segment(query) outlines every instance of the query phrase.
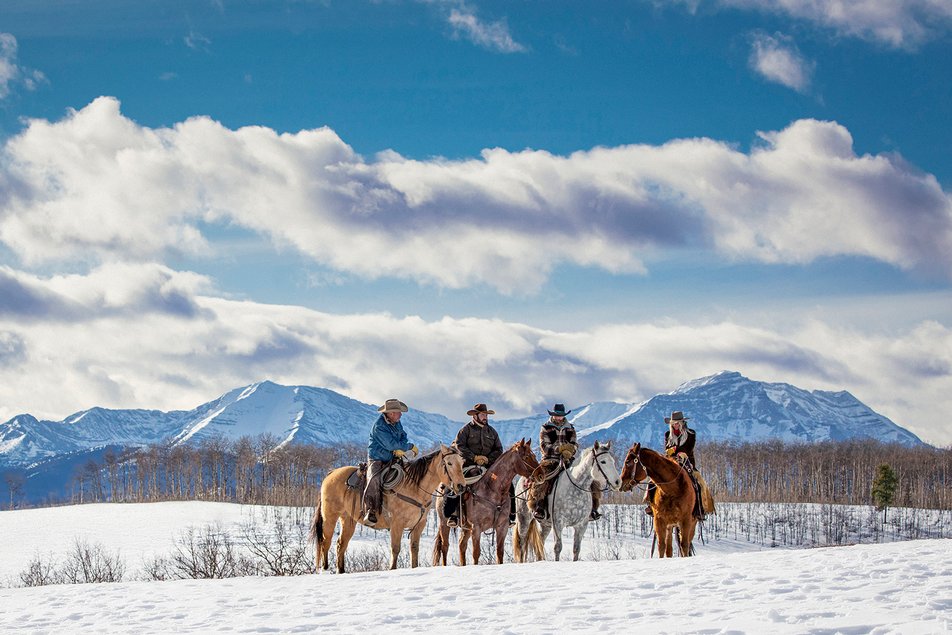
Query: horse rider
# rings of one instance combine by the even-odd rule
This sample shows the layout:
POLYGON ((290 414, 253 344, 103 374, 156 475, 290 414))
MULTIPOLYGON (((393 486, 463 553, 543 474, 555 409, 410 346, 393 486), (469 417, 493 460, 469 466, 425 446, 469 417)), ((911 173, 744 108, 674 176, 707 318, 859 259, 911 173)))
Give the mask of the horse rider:
POLYGON ((377 411, 381 413, 373 425, 368 442, 368 468, 367 483, 363 496, 363 505, 365 510, 364 523, 374 526, 377 522, 377 515, 381 509, 383 489, 382 478, 383 472, 395 461, 402 458, 409 452, 416 456, 419 452, 418 447, 408 441, 407 435, 400 421, 402 414, 408 411, 408 405, 397 399, 388 399, 377 411))
MULTIPOLYGON (((688 417, 685 417, 682 411, 673 411, 670 417, 665 417, 664 421, 669 427, 664 436, 665 451, 666 455, 679 461, 687 470, 689 475, 693 477, 693 472, 697 469, 694 451, 696 439, 696 434, 694 430, 687 427, 688 417)), ((652 500, 655 492, 656 486, 653 482, 649 482, 647 488, 644 501, 648 502, 652 500)), ((645 513, 653 516, 653 511, 649 503, 646 508, 645 513)))
MULTIPOLYGON (((536 519, 543 520, 547 517, 547 499, 558 471, 563 467, 571 465, 578 451, 578 445, 575 427, 565 418, 572 410, 566 411, 563 404, 555 404, 552 410, 547 410, 549 418, 540 428, 540 443, 543 459, 540 463, 541 472, 531 486, 528 503, 536 519)), ((598 511, 601 494, 597 484, 593 482, 591 488, 593 500, 589 520, 596 520, 602 516, 598 511)))
MULTIPOLYGON (((503 448, 498 433, 489 423, 489 415, 495 414, 495 410, 490 410, 485 403, 478 403, 466 413, 473 418, 459 430, 454 443, 464 458, 463 469, 473 466, 488 468, 503 454, 503 448)), ((444 515, 450 528, 459 525, 460 496, 445 496, 443 506, 444 515)), ((510 521, 514 523, 515 515, 514 487, 510 483, 510 521)))

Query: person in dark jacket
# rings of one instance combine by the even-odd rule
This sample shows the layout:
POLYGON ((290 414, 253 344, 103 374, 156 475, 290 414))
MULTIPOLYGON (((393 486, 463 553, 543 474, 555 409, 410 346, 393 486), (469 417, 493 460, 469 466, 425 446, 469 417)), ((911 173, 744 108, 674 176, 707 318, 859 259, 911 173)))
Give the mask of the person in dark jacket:
MULTIPOLYGON (((489 415, 495 414, 494 410, 489 410, 486 404, 479 403, 466 413, 473 418, 460 429, 456 437, 455 444, 463 456, 464 460, 463 468, 474 466, 488 468, 502 455, 503 449, 498 433, 489 423, 489 415)), ((444 515, 450 528, 459 525, 459 514, 460 498, 456 496, 445 496, 443 507, 444 515)), ((515 521, 514 488, 510 483, 510 520, 515 521)))
MULTIPOLYGON (((684 416, 682 411, 673 411, 670 417, 665 417, 664 421, 670 427, 664 434, 665 451, 666 455, 682 462, 691 475, 697 468, 694 452, 696 437, 695 431, 687 427, 688 418, 684 416)), ((652 500, 656 487, 654 483, 649 482, 645 496, 645 502, 652 500)), ((649 504, 645 510, 648 515, 654 514, 649 504)))
MULTIPOLYGON (((550 492, 552 483, 556 477, 556 472, 564 466, 571 465, 578 451, 577 435, 573 425, 565 418, 572 410, 566 411, 563 404, 555 404, 553 410, 548 410, 549 418, 540 428, 540 443, 543 459, 540 463, 540 472, 530 490, 528 500, 529 505, 536 519, 543 520, 547 515, 547 498, 550 492)), ((589 519, 596 520, 601 517, 598 509, 601 491, 594 482, 592 486, 593 504, 589 519)))
POLYGON ((407 453, 412 453, 415 457, 419 452, 417 446, 409 442, 407 435, 400 421, 402 414, 408 411, 408 405, 397 399, 389 399, 378 410, 381 414, 373 425, 368 442, 368 466, 367 483, 363 496, 363 504, 365 511, 364 522, 370 525, 375 525, 381 508, 383 491, 382 476, 385 469, 394 461, 401 458, 407 453))

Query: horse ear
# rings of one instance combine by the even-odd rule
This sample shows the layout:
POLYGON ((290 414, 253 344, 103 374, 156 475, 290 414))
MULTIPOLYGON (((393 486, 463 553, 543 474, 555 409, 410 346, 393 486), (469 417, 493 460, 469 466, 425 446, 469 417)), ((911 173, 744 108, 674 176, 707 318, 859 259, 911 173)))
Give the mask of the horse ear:
POLYGON ((599 450, 600 446, 598 441, 595 441, 594 446, 594 450, 597 451, 599 450))

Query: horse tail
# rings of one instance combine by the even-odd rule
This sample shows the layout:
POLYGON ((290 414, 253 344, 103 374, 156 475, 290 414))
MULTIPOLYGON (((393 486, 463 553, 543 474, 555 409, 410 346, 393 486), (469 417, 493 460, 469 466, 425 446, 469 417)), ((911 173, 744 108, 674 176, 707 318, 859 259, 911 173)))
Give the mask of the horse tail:
POLYGON ((541 535, 538 521, 531 521, 528 529, 526 538, 529 544, 532 548, 538 561, 544 561, 545 557, 544 544, 541 535))
POLYGON ((319 499, 315 509, 308 536, 308 543, 311 544, 311 543, 315 544, 319 552, 322 545, 323 537, 323 517, 321 507, 321 500, 319 499))

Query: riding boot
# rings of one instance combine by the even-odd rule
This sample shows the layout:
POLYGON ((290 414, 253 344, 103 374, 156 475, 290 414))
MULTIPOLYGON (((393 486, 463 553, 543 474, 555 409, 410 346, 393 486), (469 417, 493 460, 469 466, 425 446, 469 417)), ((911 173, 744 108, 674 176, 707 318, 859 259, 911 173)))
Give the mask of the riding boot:
POLYGON ((591 490, 592 492, 592 506, 590 514, 590 520, 593 521, 597 520, 602 517, 598 510, 600 504, 601 494, 601 490, 593 483, 591 490))
POLYGON ((443 510, 447 526, 453 528, 458 527, 459 523, 459 519, 458 515, 460 506, 460 500, 458 495, 448 493, 444 493, 445 498, 444 499, 443 510))

